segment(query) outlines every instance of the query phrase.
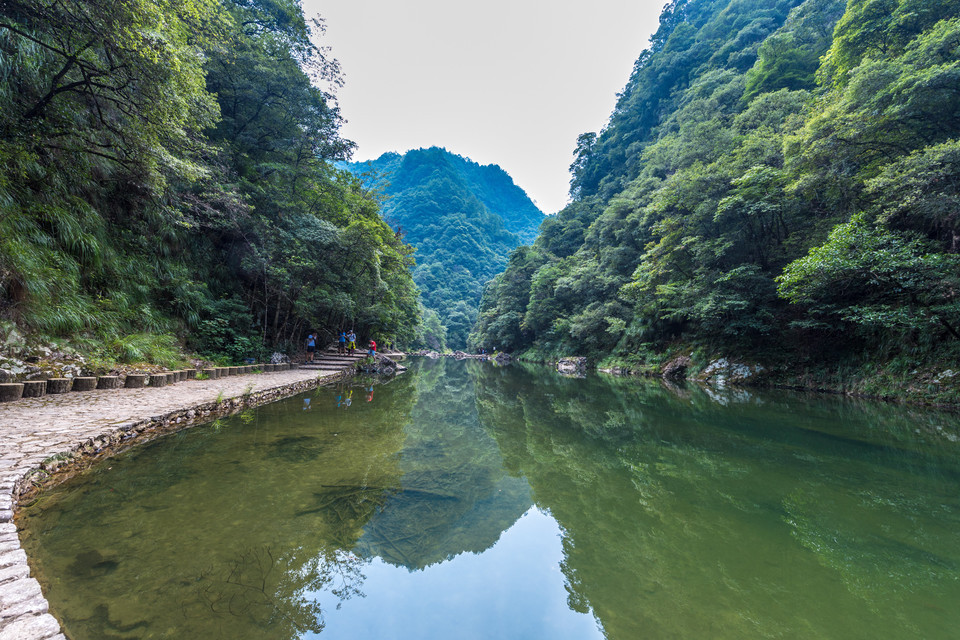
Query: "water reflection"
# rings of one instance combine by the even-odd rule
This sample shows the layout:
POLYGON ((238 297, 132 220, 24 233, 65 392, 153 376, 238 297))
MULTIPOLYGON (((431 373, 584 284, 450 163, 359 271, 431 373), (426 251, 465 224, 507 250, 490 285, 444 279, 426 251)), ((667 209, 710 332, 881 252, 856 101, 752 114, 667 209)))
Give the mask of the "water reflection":
POLYGON ((564 378, 549 369, 442 360, 414 361, 412 371, 385 384, 370 378, 317 391, 224 421, 220 427, 189 430, 121 456, 57 491, 19 517, 25 542, 53 605, 74 640, 131 638, 499 638, 583 639, 792 637, 855 638, 950 638, 960 622, 960 447, 955 417, 942 413, 784 393, 702 389, 607 377, 564 378))
MULTIPOLYGON (((325 591, 343 600, 361 595, 367 559, 352 552, 367 522, 401 486, 397 455, 406 440, 403 427, 418 396, 414 379, 401 377, 392 383, 396 391, 381 398, 382 412, 364 411, 361 420, 343 421, 339 412, 303 411, 305 397, 272 405, 224 421, 220 428, 196 428, 156 441, 95 469, 84 481, 70 483, 21 515, 22 538, 41 576, 51 576, 44 587, 72 639, 157 638, 295 638, 324 629, 323 613, 310 593, 325 591)), ((312 404, 327 405, 335 391, 323 389, 314 394, 312 404)))
POLYGON ((960 507, 957 474, 958 447, 946 436, 955 423, 945 414, 845 402, 832 398, 732 391, 720 395, 693 388, 673 388, 614 379, 570 380, 540 376, 534 384, 507 372, 484 369, 478 373, 478 402, 482 422, 496 438, 509 470, 529 480, 536 504, 550 511, 564 530, 564 567, 571 608, 594 611, 608 638, 669 637, 950 637, 960 618, 952 604, 960 598, 960 507))
MULTIPOLYGON (((417 380, 418 401, 405 428, 406 439, 398 464, 402 485, 364 528, 357 550, 362 556, 377 556, 389 563, 411 569, 420 569, 466 552, 480 553, 491 546, 532 505, 526 480, 506 474, 496 441, 478 425, 474 381, 468 367, 442 359, 425 362, 417 380)), ((470 363, 475 371, 477 363, 470 363)))

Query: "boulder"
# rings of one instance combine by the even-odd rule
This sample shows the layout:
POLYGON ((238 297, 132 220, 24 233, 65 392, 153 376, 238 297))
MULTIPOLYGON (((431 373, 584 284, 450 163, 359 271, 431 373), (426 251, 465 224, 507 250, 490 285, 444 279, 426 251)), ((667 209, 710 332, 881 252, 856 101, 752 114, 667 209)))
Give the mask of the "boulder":
POLYGON ((566 374, 585 374, 587 367, 587 358, 583 357, 569 357, 558 360, 556 367, 559 372, 566 374))
POLYGON ((740 385, 756 384, 766 370, 759 364, 752 365, 723 358, 712 361, 698 376, 702 380, 718 386, 723 386, 727 384, 740 385))
POLYGON ((397 362, 384 355, 378 353, 373 357, 372 361, 368 358, 357 363, 357 368, 362 372, 380 375, 392 375, 408 370, 397 362))
POLYGON ((662 377, 668 380, 675 381, 686 379, 686 374, 692 359, 688 356, 678 356, 666 364, 663 368, 662 377))

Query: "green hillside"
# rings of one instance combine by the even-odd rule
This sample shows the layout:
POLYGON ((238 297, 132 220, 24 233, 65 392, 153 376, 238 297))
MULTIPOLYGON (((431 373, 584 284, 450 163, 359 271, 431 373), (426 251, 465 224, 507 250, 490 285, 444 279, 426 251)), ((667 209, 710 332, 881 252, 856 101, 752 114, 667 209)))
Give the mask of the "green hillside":
POLYGON ((357 180, 332 164, 349 157, 353 144, 339 136, 340 116, 333 99, 311 81, 340 82, 338 64, 312 42, 319 24, 307 23, 296 0, 77 1, 13 0, 0 4, 0 343, 10 354, 46 344, 84 353, 107 368, 117 361, 172 361, 182 346, 205 355, 231 359, 263 356, 273 349, 298 349, 311 327, 332 338, 336 329, 353 324, 360 334, 386 335, 402 342, 415 340, 419 319, 416 290, 409 273, 411 249, 380 219, 377 202, 366 195, 357 180))
POLYGON ((920 382, 956 357, 960 334, 959 181, 960 175, 960 2, 943 0, 672 0, 664 10, 649 49, 641 55, 604 131, 580 136, 571 179, 572 204, 544 223, 537 241, 512 253, 506 272, 488 286, 470 343, 519 351, 606 356, 638 365, 655 365, 673 354, 692 351, 694 359, 729 353, 796 373, 814 369, 840 385, 845 375, 897 378, 908 373, 920 382))
POLYGON ((348 165, 351 170, 384 196, 382 210, 385 221, 401 232, 405 241, 416 247, 413 277, 422 294, 422 301, 427 310, 425 344, 433 348, 464 349, 469 330, 475 322, 483 285, 504 269, 508 254, 521 243, 532 241, 544 216, 525 194, 499 166, 483 166, 439 148, 411 150, 404 154, 388 153, 373 161, 348 165))

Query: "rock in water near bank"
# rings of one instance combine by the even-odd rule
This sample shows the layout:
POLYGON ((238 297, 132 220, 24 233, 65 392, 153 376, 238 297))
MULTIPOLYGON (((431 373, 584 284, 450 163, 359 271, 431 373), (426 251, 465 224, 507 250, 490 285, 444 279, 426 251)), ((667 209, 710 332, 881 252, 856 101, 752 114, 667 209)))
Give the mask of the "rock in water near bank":
POLYGON ((698 378, 703 381, 719 386, 723 386, 727 384, 740 385, 756 384, 765 371, 764 367, 758 364, 751 365, 722 358, 710 363, 701 373, 698 378))
POLYGON ((585 375, 587 367, 587 357, 568 357, 559 359, 556 365, 558 372, 569 375, 585 375))
POLYGON ((666 364, 663 369, 662 376, 664 379, 672 381, 684 380, 691 361, 690 356, 679 356, 666 364))
POLYGON ((407 370, 406 368, 388 357, 378 353, 374 356, 372 361, 368 358, 357 363, 357 369, 364 373, 370 373, 380 375, 393 375, 407 370))

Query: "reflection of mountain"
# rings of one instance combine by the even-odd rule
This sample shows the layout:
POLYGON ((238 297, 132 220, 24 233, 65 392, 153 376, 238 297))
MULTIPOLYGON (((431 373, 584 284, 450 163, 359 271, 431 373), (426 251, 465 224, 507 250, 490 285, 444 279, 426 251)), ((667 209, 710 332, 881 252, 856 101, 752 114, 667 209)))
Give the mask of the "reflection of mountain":
POLYGON ((955 530, 959 511, 956 444, 939 450, 916 443, 906 447, 902 427, 911 420, 900 409, 874 405, 868 410, 841 401, 766 395, 761 399, 725 397, 728 407, 694 388, 675 394, 658 385, 634 380, 568 380, 542 371, 534 378, 516 370, 477 369, 477 402, 480 421, 496 439, 509 472, 528 478, 535 503, 556 518, 564 533, 564 571, 572 609, 593 612, 609 640, 644 638, 824 637, 949 637, 960 618, 952 604, 960 598, 960 538, 955 530))
POLYGON ((483 552, 531 506, 529 487, 524 479, 510 477, 505 474, 497 444, 478 424, 473 380, 463 365, 442 360, 423 362, 424 369, 419 377, 418 402, 405 429, 407 441, 396 463, 402 474, 401 487, 367 523, 355 551, 364 556, 379 556, 389 563, 411 569, 420 569, 464 552, 483 552))
POLYGON ((57 576, 46 591, 70 637, 113 640, 149 637, 258 639, 292 640, 323 628, 323 615, 310 592, 328 591, 340 600, 361 594, 366 560, 350 553, 367 522, 400 487, 401 473, 395 462, 405 440, 403 427, 417 398, 412 377, 402 375, 377 392, 375 403, 356 402, 349 410, 337 409, 336 396, 350 391, 325 388, 222 420, 218 428, 196 427, 147 444, 91 470, 84 480, 48 494, 44 508, 22 514, 29 530, 23 541, 47 575, 57 576))

